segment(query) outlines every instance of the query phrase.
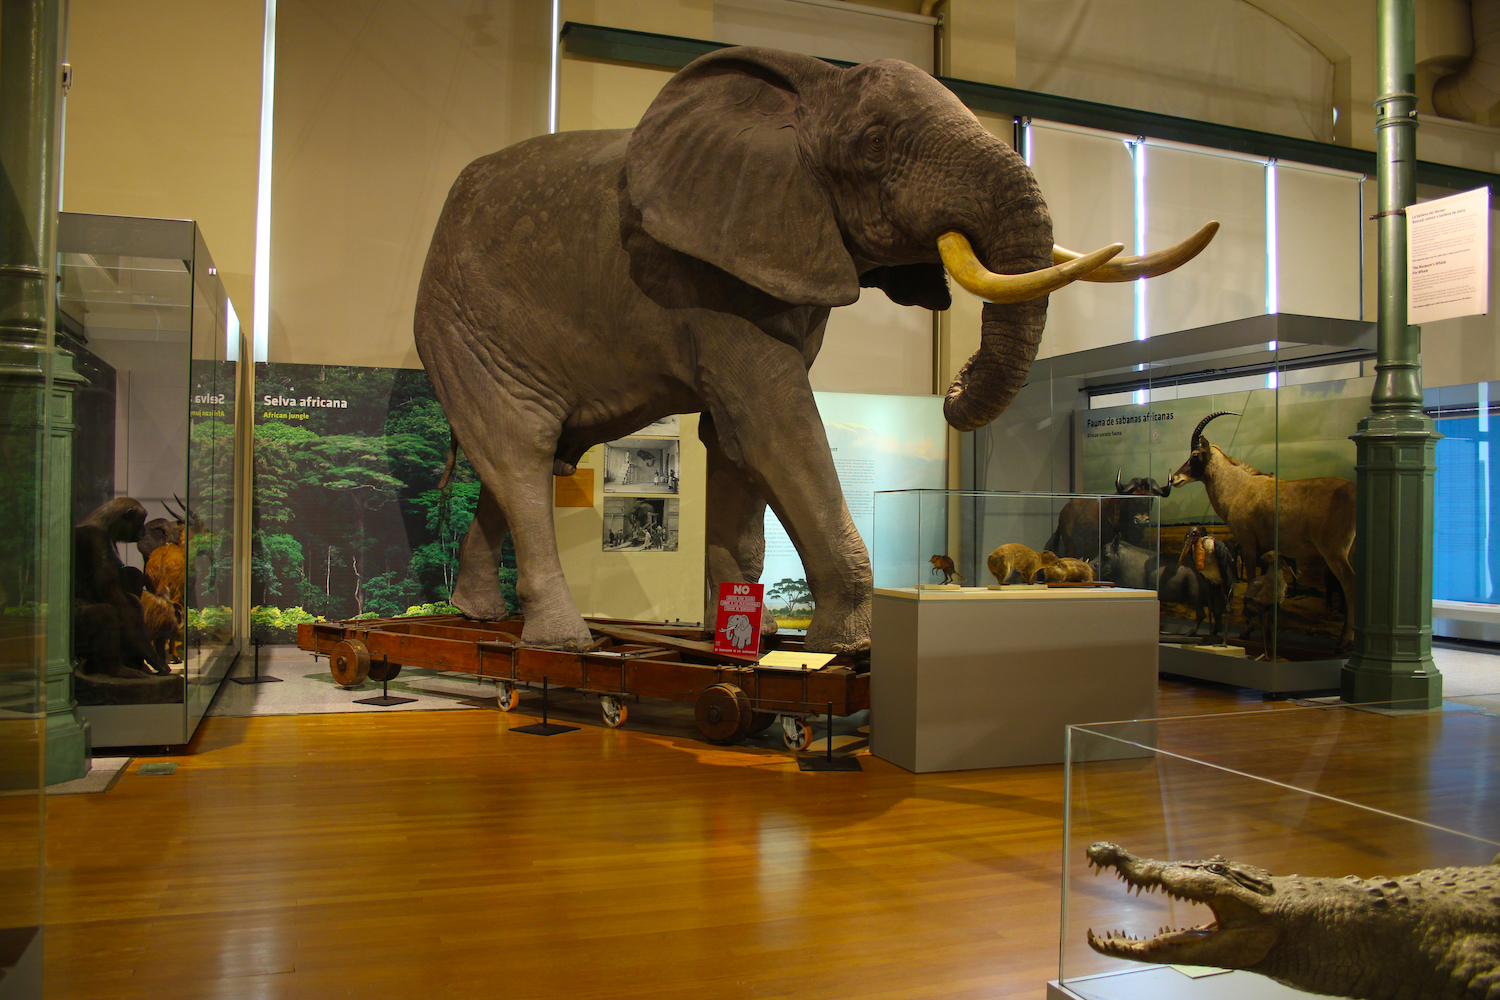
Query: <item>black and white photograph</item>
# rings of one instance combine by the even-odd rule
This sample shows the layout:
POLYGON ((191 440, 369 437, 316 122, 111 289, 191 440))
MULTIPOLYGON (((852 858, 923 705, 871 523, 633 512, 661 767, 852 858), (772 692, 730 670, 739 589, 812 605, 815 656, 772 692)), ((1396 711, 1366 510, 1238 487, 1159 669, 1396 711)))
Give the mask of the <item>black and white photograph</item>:
POLYGON ((679 494, 679 442, 675 439, 639 437, 632 436, 608 443, 605 447, 605 457, 603 489, 604 493, 655 494, 679 494))
POLYGON ((602 549, 606 552, 649 551, 674 552, 678 551, 679 529, 679 501, 675 498, 641 497, 605 497, 603 501, 603 526, 602 549))

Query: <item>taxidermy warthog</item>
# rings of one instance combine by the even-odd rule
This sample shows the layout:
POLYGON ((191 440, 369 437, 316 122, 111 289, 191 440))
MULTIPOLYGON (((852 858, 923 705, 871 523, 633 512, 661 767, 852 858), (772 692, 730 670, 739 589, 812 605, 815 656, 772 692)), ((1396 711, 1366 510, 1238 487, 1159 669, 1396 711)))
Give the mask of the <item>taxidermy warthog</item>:
MULTIPOLYGON (((1189 457, 1170 480, 1175 488, 1202 481, 1213 509, 1240 542, 1246 567, 1259 567, 1263 554, 1275 547, 1282 555, 1306 565, 1321 559, 1338 580, 1351 606, 1354 592, 1354 572, 1350 559, 1354 538, 1356 483, 1335 476, 1283 481, 1232 458, 1202 435, 1207 423, 1221 416, 1237 414, 1220 410, 1202 419, 1191 436, 1189 457)), ((1352 635, 1352 614, 1347 608, 1339 645, 1346 646, 1352 635)))
POLYGON ((1128 543, 1117 534, 1104 548, 1100 564, 1100 579, 1113 582, 1122 587, 1149 590, 1154 589, 1160 559, 1154 551, 1128 543))
POLYGON ((514 539, 526 644, 578 647, 592 640, 564 581, 553 523, 550 476, 571 473, 586 450, 670 414, 702 412, 699 433, 707 449, 705 606, 711 611, 720 582, 758 581, 764 558, 763 518, 769 502, 801 556, 816 609, 805 638, 808 651, 848 651, 868 648, 872 580, 869 558, 847 510, 808 378, 831 308, 856 302, 862 287, 877 288, 900 304, 941 310, 951 304, 945 272, 984 301, 980 347, 948 388, 944 414, 960 430, 974 430, 1000 415, 1023 384, 1041 339, 1048 294, 1075 280, 1129 281, 1178 267, 1209 243, 1216 223, 1174 248, 1143 258, 1118 259, 1120 243, 1082 256, 1055 246, 1047 209, 1027 164, 930 75, 907 63, 886 59, 846 69, 810 57, 772 49, 731 47, 699 57, 669 80, 635 129, 540 135, 468 165, 451 189, 430 246, 415 311, 415 343, 456 437, 483 484, 476 515, 462 546, 453 603, 474 619, 502 618, 509 613, 496 575, 506 532, 514 539))
POLYGON ((1172 486, 1160 487, 1154 479, 1138 477, 1124 483, 1118 470, 1115 485, 1117 498, 1078 497, 1070 500, 1060 509, 1057 526, 1045 547, 1063 556, 1082 558, 1097 558, 1100 552, 1100 544, 1120 535, 1130 544, 1140 544, 1151 521, 1152 505, 1150 497, 1166 498, 1172 486))

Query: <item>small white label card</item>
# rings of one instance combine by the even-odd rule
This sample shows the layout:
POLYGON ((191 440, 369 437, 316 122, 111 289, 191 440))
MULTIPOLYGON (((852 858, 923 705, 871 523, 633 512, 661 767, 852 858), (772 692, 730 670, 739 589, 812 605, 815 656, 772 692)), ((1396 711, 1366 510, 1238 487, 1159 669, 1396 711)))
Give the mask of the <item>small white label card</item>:
POLYGON ((1489 188, 1482 188, 1406 207, 1409 275, 1408 323, 1414 325, 1488 312, 1489 278, 1489 188))

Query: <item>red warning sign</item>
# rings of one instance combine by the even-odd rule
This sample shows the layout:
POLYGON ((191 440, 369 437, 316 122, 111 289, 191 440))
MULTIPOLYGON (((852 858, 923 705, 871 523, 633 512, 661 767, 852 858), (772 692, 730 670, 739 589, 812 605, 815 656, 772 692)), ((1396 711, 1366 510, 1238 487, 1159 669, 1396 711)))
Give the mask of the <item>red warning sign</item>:
POLYGON ((718 653, 752 657, 759 657, 764 585, 757 583, 739 583, 725 582, 720 584, 714 638, 714 651, 718 653))

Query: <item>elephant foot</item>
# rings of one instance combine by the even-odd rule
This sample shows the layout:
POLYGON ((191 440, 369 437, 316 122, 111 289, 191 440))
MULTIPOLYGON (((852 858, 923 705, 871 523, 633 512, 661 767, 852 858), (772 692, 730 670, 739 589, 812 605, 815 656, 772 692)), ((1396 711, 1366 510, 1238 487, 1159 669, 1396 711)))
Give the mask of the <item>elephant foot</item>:
POLYGON ((817 605, 805 639, 805 649, 810 652, 824 652, 841 653, 868 650, 869 644, 871 601, 867 598, 844 609, 822 603, 817 605))
POLYGON ((500 621, 509 617, 510 610, 503 596, 499 593, 478 595, 470 595, 459 592, 455 592, 450 600, 467 619, 483 621, 500 621))
POLYGON ((778 623, 768 610, 763 610, 761 628, 761 632, 763 636, 776 634, 779 629, 778 623))
POLYGON ((848 655, 858 659, 868 658, 871 650, 870 638, 866 637, 853 644, 834 644, 830 651, 839 655, 848 655))
POLYGON ((574 652, 587 651, 593 648, 596 640, 581 617, 575 614, 566 616, 533 612, 526 614, 521 638, 524 645, 574 652))

